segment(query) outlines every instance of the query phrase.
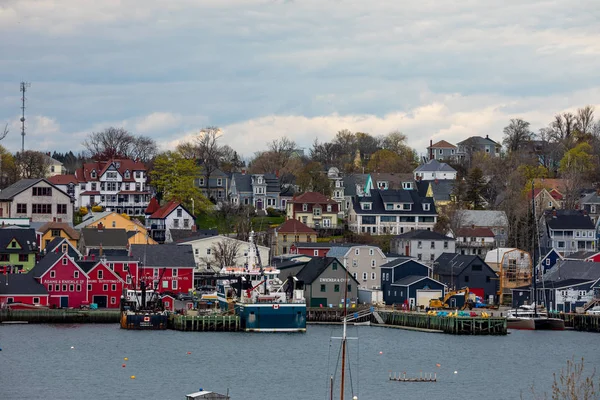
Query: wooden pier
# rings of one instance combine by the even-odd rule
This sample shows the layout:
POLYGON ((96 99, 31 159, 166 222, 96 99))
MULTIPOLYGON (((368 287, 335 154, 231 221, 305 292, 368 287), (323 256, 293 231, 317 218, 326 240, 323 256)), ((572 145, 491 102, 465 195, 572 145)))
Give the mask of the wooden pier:
POLYGON ((172 315, 169 320, 169 328, 181 331, 194 331, 198 332, 213 331, 240 331, 240 318, 236 315, 201 315, 197 316, 177 315, 172 315))
POLYGON ((549 313, 548 315, 549 317, 562 319, 565 323, 565 327, 575 329, 573 330, 588 332, 600 332, 600 315, 579 314, 571 313, 549 313))
MULTIPOLYGON (((307 322, 334 323, 342 323, 342 319, 344 315, 344 309, 340 308, 311 307, 307 309, 307 322)), ((370 306, 361 306, 354 308, 348 308, 347 313, 349 316, 355 313, 360 313, 370 309, 370 306)), ((375 321, 372 315, 366 315, 352 321, 357 323, 366 322, 375 322, 375 321)))
POLYGON ((486 318, 476 317, 463 317, 435 316, 422 313, 391 311, 378 311, 379 316, 383 319, 385 325, 396 326, 403 326, 443 332, 443 333, 461 335, 504 335, 508 334, 506 318, 500 317, 490 317, 486 318))
POLYGON ((5 323, 19 321, 25 321, 29 323, 120 323, 120 310, 89 310, 67 309, 12 310, 8 309, 0 310, 0 322, 5 323))
POLYGON ((405 382, 437 382, 437 373, 427 373, 423 376, 422 372, 420 377, 407 377, 406 373, 396 373, 392 374, 390 371, 389 379, 390 381, 405 382))

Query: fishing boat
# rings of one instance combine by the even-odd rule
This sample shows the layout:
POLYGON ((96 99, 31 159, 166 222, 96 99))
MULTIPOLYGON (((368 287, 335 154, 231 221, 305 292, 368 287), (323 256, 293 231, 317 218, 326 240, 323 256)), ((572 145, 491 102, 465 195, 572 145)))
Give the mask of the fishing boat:
POLYGON ((160 276, 159 280, 153 284, 149 279, 139 278, 139 290, 128 290, 126 295, 121 296, 121 314, 120 325, 122 329, 137 330, 163 330, 167 329, 168 319, 168 313, 165 309, 162 301, 158 295, 158 287, 164 273, 164 268, 160 276), (153 286, 153 290, 148 288, 153 286))
POLYGON ((242 329, 246 331, 265 332, 306 332, 306 301, 302 290, 295 287, 295 277, 290 281, 281 282, 278 277, 279 270, 272 267, 263 267, 254 237, 254 232, 250 232, 247 253, 247 257, 244 267, 224 267, 217 278, 217 297, 221 310, 239 315, 242 329))
POLYGON ((533 273, 532 281, 533 305, 523 305, 517 308, 508 311, 507 318, 507 325, 508 329, 532 330, 556 330, 560 331, 565 329, 564 320, 557 318, 550 318, 544 308, 538 307, 537 288, 537 278, 538 266, 536 261, 537 255, 535 248, 536 241, 539 241, 537 229, 537 219, 535 216, 535 205, 534 184, 532 181, 532 214, 536 223, 533 243, 534 247, 532 252, 533 256, 533 273))

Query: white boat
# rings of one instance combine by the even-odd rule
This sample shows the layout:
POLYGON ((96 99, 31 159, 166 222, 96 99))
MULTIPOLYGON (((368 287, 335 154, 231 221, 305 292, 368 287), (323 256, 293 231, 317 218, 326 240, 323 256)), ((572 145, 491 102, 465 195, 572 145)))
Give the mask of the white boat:
POLYGON ((535 309, 533 305, 523 305, 516 309, 512 309, 507 312, 507 325, 508 329, 531 330, 565 330, 564 321, 558 318, 549 318, 545 309, 535 309))

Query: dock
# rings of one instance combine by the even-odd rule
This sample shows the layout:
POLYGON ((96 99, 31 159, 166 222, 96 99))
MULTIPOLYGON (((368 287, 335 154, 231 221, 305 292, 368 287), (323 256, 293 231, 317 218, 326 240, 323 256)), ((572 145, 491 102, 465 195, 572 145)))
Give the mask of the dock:
POLYGON ((389 379, 390 381, 405 382, 428 382, 432 383, 437 382, 437 373, 430 373, 423 375, 421 372, 421 376, 417 377, 407 377, 406 373, 396 373, 392 374, 390 371, 389 379))
POLYGON ((17 323, 21 322, 34 323, 56 323, 54 324, 67 323, 75 324, 82 323, 120 323, 120 310, 89 310, 67 309, 50 309, 16 310, 4 309, 0 311, 0 323, 17 323))
POLYGON ((549 317, 562 319, 565 323, 565 328, 571 328, 574 330, 585 332, 600 332, 600 315, 581 314, 571 313, 565 313, 551 312, 547 314, 549 317))
POLYGON ((180 331, 184 331, 205 332, 209 331, 232 332, 240 330, 240 317, 236 315, 200 315, 196 316, 182 315, 171 315, 169 319, 169 328, 180 331))

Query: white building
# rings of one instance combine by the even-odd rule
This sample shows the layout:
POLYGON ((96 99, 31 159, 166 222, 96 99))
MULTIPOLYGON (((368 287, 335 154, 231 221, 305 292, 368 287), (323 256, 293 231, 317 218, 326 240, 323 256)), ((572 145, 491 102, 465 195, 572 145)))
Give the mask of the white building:
POLYGON ((425 230, 413 230, 394 237, 391 241, 391 251, 403 256, 415 257, 419 261, 432 267, 434 260, 438 258, 442 253, 454 253, 456 244, 455 239, 436 232, 425 230))
MULTIPOLYGON (((218 235, 184 241, 177 244, 192 245, 197 268, 202 271, 217 272, 223 267, 235 266, 241 267, 248 263, 249 248, 250 244, 244 241, 220 235, 218 235), (219 256, 215 257, 215 253, 219 251, 220 248, 228 250, 232 253, 235 253, 234 261, 234 265, 220 265, 219 256)), ((257 245, 259 255, 261 262, 264 266, 268 266, 270 259, 270 250, 268 247, 257 245)))
POLYGON ((10 186, 0 192, 0 217, 11 218, 25 218, 29 219, 33 222, 64 222, 72 224, 73 218, 73 202, 69 195, 45 179, 23 179, 10 186))
POLYGON ((172 239, 171 230, 187 230, 191 231, 195 229, 195 218, 182 204, 176 201, 171 201, 160 207, 155 197, 153 198, 145 211, 146 218, 145 219, 146 226, 152 239, 160 243, 172 243, 172 239))
POLYGON ((437 161, 436 159, 430 159, 427 163, 423 164, 418 167, 413 171, 415 180, 452 180, 456 179, 457 171, 445 163, 437 161))

